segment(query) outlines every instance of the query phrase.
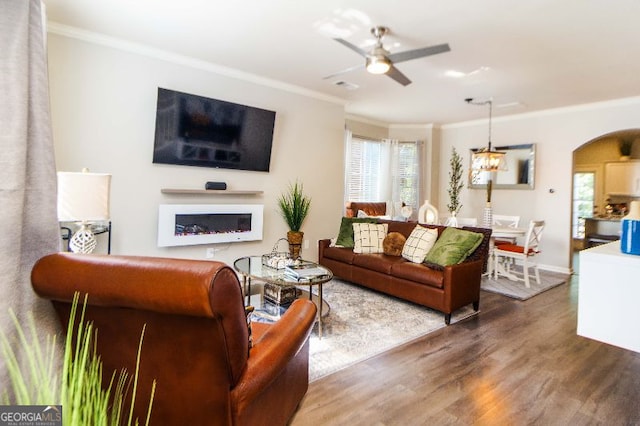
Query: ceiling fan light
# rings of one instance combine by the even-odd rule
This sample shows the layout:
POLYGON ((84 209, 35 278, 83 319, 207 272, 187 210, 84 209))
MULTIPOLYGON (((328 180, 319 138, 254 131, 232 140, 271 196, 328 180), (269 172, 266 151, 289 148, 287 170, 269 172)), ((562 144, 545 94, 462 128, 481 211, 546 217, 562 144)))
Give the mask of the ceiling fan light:
POLYGON ((382 56, 371 56, 367 57, 366 64, 366 68, 369 73, 376 74, 384 74, 388 72, 391 66, 390 61, 386 57, 381 55, 382 56))

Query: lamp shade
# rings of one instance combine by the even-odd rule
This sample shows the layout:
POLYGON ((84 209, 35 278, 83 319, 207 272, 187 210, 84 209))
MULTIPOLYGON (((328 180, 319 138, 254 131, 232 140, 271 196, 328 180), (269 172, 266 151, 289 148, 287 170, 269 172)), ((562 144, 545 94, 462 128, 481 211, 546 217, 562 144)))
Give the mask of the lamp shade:
POLYGON ((486 148, 477 152, 472 155, 472 170, 483 171, 506 171, 508 168, 505 159, 505 152, 494 151, 489 148, 486 148))
POLYGON ((367 57, 366 62, 366 68, 369 73, 376 74, 384 74, 388 72, 391 66, 390 60, 383 55, 375 55, 367 57))
POLYGON ((492 101, 488 100, 483 102, 475 102, 473 98, 468 98, 464 100, 468 103, 476 105, 489 105, 489 121, 488 144, 486 148, 473 152, 472 159, 471 169, 477 171, 485 171, 490 172, 503 171, 507 171, 507 164, 505 160, 505 152, 496 151, 491 149, 491 134, 492 112, 492 101))
POLYGON ((111 174, 82 172, 58 172, 57 177, 58 187, 57 208, 59 221, 98 221, 109 220, 110 216, 110 192, 111 174))

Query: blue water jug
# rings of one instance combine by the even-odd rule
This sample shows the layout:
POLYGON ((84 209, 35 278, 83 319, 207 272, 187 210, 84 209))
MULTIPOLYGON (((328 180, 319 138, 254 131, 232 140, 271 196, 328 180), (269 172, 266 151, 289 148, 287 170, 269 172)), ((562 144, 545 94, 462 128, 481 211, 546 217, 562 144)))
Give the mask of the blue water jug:
POLYGON ((621 226, 621 251, 627 254, 640 255, 640 201, 632 201, 629 214, 622 219, 621 226))

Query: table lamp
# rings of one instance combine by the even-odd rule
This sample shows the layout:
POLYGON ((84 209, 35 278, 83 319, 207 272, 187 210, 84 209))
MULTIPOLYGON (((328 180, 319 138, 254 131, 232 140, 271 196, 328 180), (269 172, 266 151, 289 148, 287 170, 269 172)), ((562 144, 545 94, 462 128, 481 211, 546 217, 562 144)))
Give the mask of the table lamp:
POLYGON ((69 249, 75 253, 91 253, 95 248, 97 244, 96 238, 91 229, 90 224, 96 221, 108 221, 110 217, 110 189, 111 175, 102 173, 90 173, 86 168, 81 172, 57 172, 58 193, 57 202, 58 220, 62 222, 80 222, 80 229, 70 238, 69 249))

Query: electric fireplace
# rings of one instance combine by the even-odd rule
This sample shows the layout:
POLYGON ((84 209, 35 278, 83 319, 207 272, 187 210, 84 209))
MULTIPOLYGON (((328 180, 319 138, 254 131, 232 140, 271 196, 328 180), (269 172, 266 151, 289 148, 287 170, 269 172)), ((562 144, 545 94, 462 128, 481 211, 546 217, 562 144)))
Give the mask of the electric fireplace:
POLYGON ((159 206, 158 231, 158 247, 224 243, 247 241, 262 240, 263 228, 263 205, 252 204, 248 205, 222 205, 218 204, 200 205, 187 205, 165 204, 159 206))

